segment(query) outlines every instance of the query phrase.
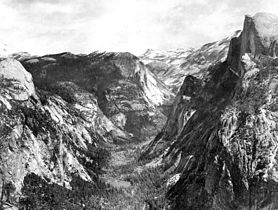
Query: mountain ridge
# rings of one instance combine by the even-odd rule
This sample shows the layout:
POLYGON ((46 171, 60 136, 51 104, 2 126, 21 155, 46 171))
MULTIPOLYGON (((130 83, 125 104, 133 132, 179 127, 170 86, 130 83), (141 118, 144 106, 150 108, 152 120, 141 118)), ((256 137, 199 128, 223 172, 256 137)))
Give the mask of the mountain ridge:
POLYGON ((255 24, 259 20, 266 19, 267 14, 258 14, 253 17, 246 16, 243 29, 241 35, 232 39, 226 61, 210 66, 205 81, 190 75, 186 77, 175 101, 173 109, 163 130, 147 148, 142 156, 143 159, 149 158, 155 164, 161 164, 175 177, 175 182, 167 193, 170 201, 170 209, 260 209, 264 208, 277 209, 277 197, 276 166, 277 162, 276 149, 277 142, 275 129, 276 109, 270 108, 275 106, 276 82, 277 75, 275 71, 276 63, 275 47, 276 43, 275 34, 264 33, 264 28, 270 28, 276 18, 271 15, 270 22, 266 22, 262 28, 255 24), (173 129, 177 124, 177 128, 173 129))

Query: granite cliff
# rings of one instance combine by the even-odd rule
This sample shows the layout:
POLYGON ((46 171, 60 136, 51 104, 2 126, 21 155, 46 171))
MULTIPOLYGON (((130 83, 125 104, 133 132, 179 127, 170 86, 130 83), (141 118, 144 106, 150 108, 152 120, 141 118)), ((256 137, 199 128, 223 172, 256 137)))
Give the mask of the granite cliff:
POLYGON ((277 90, 277 66, 276 47, 278 18, 272 14, 258 13, 254 17, 246 16, 241 34, 231 40, 226 60, 209 67, 206 76, 202 79, 190 75, 186 77, 174 103, 174 107, 164 128, 148 146, 141 159, 150 159, 152 165, 163 165, 168 173, 172 173, 172 184, 167 194, 170 209, 277 209, 278 188, 277 175, 277 104, 276 100, 277 90))

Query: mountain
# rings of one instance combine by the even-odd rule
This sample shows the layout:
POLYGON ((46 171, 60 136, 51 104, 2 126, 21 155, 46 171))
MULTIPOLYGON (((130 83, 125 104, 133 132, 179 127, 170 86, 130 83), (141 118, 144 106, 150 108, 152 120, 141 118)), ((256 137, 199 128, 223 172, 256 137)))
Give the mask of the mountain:
POLYGON ((222 40, 204 45, 199 49, 164 51, 149 50, 139 58, 129 53, 94 52, 89 55, 66 53, 36 56, 23 52, 0 58, 0 209, 149 209, 278 209, 278 158, 277 154, 278 142, 278 112, 276 99, 278 87, 277 61, 278 19, 274 14, 259 13, 254 16, 246 16, 242 30, 222 40))
POLYGON ((104 189, 98 177, 109 158, 110 150, 118 144, 141 141, 154 135, 163 125, 166 119, 163 109, 170 104, 172 95, 165 85, 160 81, 134 56, 128 53, 93 53, 89 55, 75 55, 67 53, 38 57, 23 53, 11 55, 15 58, 2 58, 0 62, 0 117, 1 121, 0 125, 1 191, 1 209, 5 205, 2 201, 18 202, 19 195, 25 195, 19 200, 31 208, 40 208, 32 202, 49 200, 48 196, 57 195, 58 191, 67 194, 59 198, 63 206, 70 206, 76 209, 81 205, 76 200, 76 194, 80 194, 80 182, 84 182, 93 189, 92 184, 104 189), (68 204, 62 202, 75 198, 68 204), (66 191, 72 188, 78 188, 78 190, 66 191), (37 188, 42 184, 44 188, 37 188), (50 189, 48 183, 52 183, 50 189), (45 193, 44 190, 52 192, 45 193), (34 193, 36 188, 38 192, 34 193))
POLYGON ((208 67, 218 62, 224 61, 227 55, 230 41, 233 37, 237 37, 240 33, 240 31, 236 31, 234 34, 219 41, 214 42, 203 45, 200 49, 187 49, 189 50, 181 49, 173 50, 169 51, 165 51, 147 50, 140 58, 145 65, 162 81, 170 88, 173 92, 178 93, 179 89, 183 83, 184 78, 188 75, 191 75, 198 78, 203 78, 205 73, 207 72, 208 67))
MULTIPOLYGON (((138 58, 129 53, 107 53, 95 52, 88 55, 76 55, 69 53, 65 53, 53 55, 48 55, 40 57, 23 58, 19 58, 24 67, 33 75, 35 86, 43 90, 49 90, 59 93, 67 91, 65 97, 72 95, 76 95, 74 86, 94 95, 97 99, 97 104, 105 115, 119 128, 131 134, 138 139, 142 139, 149 138, 156 134, 166 120, 164 112, 171 103, 174 97, 173 93, 150 71, 143 64, 138 58)), ((77 100, 69 96, 68 100, 77 100)))
MULTIPOLYGON (((102 146, 103 145, 111 144, 117 141, 130 141, 131 136, 113 124, 103 113, 98 106, 94 95, 86 91, 81 89, 72 83, 66 84, 66 87, 74 89, 76 101, 73 103, 63 99, 61 96, 39 89, 34 85, 32 77, 19 62, 13 59, 5 59, 0 62, 0 76, 1 80, 0 97, 0 119, 1 117, 0 129, 1 147, 0 145, 1 171, 1 186, 12 185, 14 189, 11 197, 17 199, 22 190, 23 184, 28 177, 33 173, 45 180, 67 187, 69 187, 72 180, 72 173, 86 181, 92 181, 94 176, 96 176, 100 164, 96 156, 98 151, 106 154, 102 146)), ((1 193, 3 193, 3 187, 1 187, 1 193)))
POLYGON ((193 75, 186 76, 182 86, 175 100, 173 108, 166 124, 162 130, 147 147, 141 158, 150 162, 149 165, 163 165, 167 173, 171 173, 172 181, 167 194, 170 209, 277 209, 278 188, 277 169, 277 115, 277 62, 278 18, 271 14, 259 13, 254 16, 246 16, 243 29, 239 36, 232 38, 226 59, 222 60, 216 59, 207 71, 203 79, 193 75))
MULTIPOLYGON (((0 63, 0 175, 0 208, 17 209, 13 206, 8 206, 16 203, 24 208, 37 209, 61 208, 68 209, 83 209, 85 203, 88 208, 98 208, 101 206, 93 201, 100 196, 119 196, 114 192, 117 188, 104 174, 108 173, 106 168, 117 158, 118 150, 147 140, 153 138, 166 122, 166 114, 173 100, 173 93, 135 56, 129 53, 105 53, 95 52, 88 55, 76 55, 69 53, 64 53, 41 56, 33 56, 26 53, 13 54, 7 58, 1 58, 0 63)), ((145 205, 138 197, 139 206, 145 205)), ((120 184, 124 181, 113 181, 120 184)), ((138 149, 134 145, 133 150, 138 149)))

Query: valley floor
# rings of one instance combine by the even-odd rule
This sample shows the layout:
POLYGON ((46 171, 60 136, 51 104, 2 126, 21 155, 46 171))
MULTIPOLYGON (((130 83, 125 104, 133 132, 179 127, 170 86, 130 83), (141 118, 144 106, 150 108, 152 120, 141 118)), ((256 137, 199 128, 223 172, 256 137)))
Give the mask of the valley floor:
POLYGON ((104 169, 104 173, 102 174, 100 179, 116 190, 108 199, 103 199, 101 205, 102 209, 125 210, 158 209, 162 209, 166 201, 165 200, 166 185, 167 179, 160 167, 148 168, 138 161, 142 148, 146 143, 146 142, 139 144, 134 144, 132 143, 114 147, 111 151, 111 159, 108 166, 104 169))

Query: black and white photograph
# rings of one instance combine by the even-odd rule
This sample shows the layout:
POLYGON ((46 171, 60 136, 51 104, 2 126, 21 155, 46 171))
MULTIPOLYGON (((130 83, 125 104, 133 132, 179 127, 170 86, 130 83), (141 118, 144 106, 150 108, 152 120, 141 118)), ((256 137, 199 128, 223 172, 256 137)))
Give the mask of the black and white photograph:
POLYGON ((278 97, 278 26, 278 0, 0 0, 0 210, 278 210, 278 97))

